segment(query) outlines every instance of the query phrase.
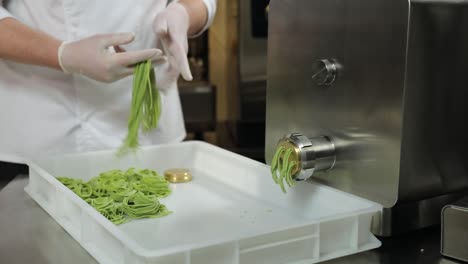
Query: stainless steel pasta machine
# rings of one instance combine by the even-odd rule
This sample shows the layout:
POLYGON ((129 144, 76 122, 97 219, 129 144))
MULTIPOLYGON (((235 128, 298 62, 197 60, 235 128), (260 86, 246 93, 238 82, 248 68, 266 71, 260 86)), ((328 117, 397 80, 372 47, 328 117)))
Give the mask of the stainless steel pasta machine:
POLYGON ((382 204, 385 210, 374 222, 374 234, 386 236, 439 223, 441 207, 467 193, 468 185, 468 139, 467 135, 468 97, 468 0, 272 0, 269 9, 268 72, 266 140, 266 160, 270 161, 278 144, 294 149, 292 157, 299 161, 300 167, 295 174, 296 180, 315 180, 342 190, 382 204))

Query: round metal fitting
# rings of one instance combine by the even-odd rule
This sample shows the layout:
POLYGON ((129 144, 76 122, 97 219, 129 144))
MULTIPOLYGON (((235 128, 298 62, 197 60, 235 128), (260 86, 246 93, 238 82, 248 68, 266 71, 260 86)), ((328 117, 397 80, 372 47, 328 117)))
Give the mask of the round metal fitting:
POLYGON ((312 71, 313 73, 312 78, 317 82, 315 83, 319 86, 331 86, 335 81, 338 75, 338 73, 341 68, 341 66, 336 60, 332 59, 322 59, 315 61, 312 66, 312 71))
POLYGON ((323 171, 332 169, 335 163, 335 146, 329 137, 324 136, 309 138, 299 133, 292 133, 284 136, 278 143, 278 147, 282 146, 288 149, 293 149, 292 153, 289 157, 289 161, 296 161, 298 165, 296 170, 293 173, 295 180, 300 181, 306 180, 312 176, 315 171, 323 171))

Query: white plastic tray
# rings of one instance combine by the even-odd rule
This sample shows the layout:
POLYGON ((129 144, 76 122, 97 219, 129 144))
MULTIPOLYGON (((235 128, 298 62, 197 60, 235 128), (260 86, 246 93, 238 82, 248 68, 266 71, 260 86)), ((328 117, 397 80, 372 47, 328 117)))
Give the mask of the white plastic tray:
POLYGON ((187 142, 178 144, 144 147, 137 156, 117 159, 114 150, 56 157, 30 164, 30 181, 25 191, 100 263, 125 264, 149 263, 168 264, 237 264, 314 263, 378 247, 382 244, 370 233, 371 217, 381 211, 381 206, 349 194, 321 185, 309 183, 301 183, 284 195, 272 181, 268 166, 208 144, 200 142, 187 142), (126 169, 130 167, 150 168, 162 173, 165 169, 178 167, 189 168, 195 178, 189 183, 171 186, 173 193, 162 201, 174 213, 164 218, 139 220, 118 226, 112 224, 86 203, 54 178, 60 176, 88 179, 110 169, 126 169))

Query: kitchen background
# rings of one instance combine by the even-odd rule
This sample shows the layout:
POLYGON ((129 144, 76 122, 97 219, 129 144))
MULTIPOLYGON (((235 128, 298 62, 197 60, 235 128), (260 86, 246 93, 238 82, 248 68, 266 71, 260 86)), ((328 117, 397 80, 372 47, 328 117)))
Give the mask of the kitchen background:
POLYGON ((240 0, 236 1, 219 1, 218 13, 215 22, 209 31, 200 38, 191 40, 191 50, 189 55, 193 71, 197 73, 198 82, 180 85, 181 98, 190 139, 201 139, 257 160, 264 162, 266 77, 267 35, 267 8, 269 1, 265 0, 240 0))

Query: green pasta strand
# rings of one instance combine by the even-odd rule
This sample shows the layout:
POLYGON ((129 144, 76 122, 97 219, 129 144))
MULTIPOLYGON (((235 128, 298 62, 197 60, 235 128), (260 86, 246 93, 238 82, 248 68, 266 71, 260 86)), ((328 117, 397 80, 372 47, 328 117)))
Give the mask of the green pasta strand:
POLYGON ((126 171, 117 170, 113 170, 102 173, 87 182, 77 179, 62 177, 56 178, 63 184, 92 206, 104 216, 115 224, 120 224, 128 222, 134 219, 149 218, 155 218, 165 216, 171 213, 164 205, 159 202, 158 198, 167 197, 171 192, 168 182, 156 172, 148 169, 140 170, 131 168, 126 171))
POLYGON ((286 182, 288 183, 289 187, 294 187, 296 183, 296 181, 291 177, 293 176, 292 173, 295 168, 297 163, 296 161, 293 161, 288 164, 288 168, 285 175, 286 182))
POLYGON ((279 146, 276 151, 274 155, 272 160, 270 169, 272 177, 275 183, 278 184, 283 192, 286 193, 285 183, 290 187, 294 187, 296 183, 293 177, 294 177, 293 173, 296 169, 298 165, 296 161, 290 161, 290 157, 293 152, 293 149, 287 149, 283 146, 279 146))
POLYGON ((143 132, 148 132, 156 128, 161 114, 161 100, 159 92, 156 85, 156 75, 151 60, 147 60, 147 61, 139 63, 135 66, 132 95, 131 109, 128 124, 128 130, 126 138, 117 153, 118 156, 122 156, 131 151, 135 151, 139 146, 139 139, 138 139, 140 127, 143 132))
POLYGON ((280 156, 284 153, 285 149, 284 147, 279 147, 275 153, 271 164, 271 173, 274 181, 278 184, 279 182, 279 178, 277 172, 278 166, 280 162, 279 159, 280 156))

